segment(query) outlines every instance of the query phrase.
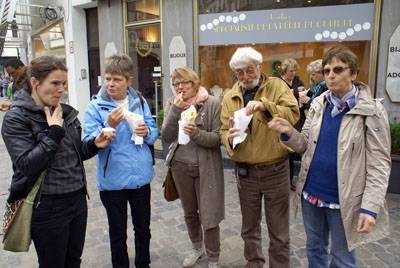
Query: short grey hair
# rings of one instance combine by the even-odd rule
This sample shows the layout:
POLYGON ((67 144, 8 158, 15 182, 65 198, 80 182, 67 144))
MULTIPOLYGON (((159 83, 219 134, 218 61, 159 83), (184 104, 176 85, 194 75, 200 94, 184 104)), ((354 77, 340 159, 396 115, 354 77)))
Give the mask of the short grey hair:
POLYGON ((322 59, 318 59, 318 60, 313 61, 307 65, 307 69, 306 67, 308 73, 310 74, 314 72, 317 73, 322 73, 322 59))
POLYGON ((262 54, 255 50, 254 48, 250 47, 242 47, 237 49, 235 53, 233 55, 229 63, 231 69, 234 71, 237 69, 246 67, 249 63, 249 59, 258 65, 262 63, 262 54))

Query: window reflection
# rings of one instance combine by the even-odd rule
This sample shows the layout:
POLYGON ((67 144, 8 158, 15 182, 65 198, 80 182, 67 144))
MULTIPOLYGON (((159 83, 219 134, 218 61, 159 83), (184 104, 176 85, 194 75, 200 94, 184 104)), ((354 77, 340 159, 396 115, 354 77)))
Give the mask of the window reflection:
POLYGON ((159 0, 130 0, 132 1, 127 1, 127 18, 128 22, 133 22, 146 20, 157 19, 159 18, 159 0))
MULTIPOLYGON (((311 83, 310 76, 306 70, 307 65, 312 61, 323 58, 324 53, 333 47, 346 46, 350 48, 357 56, 359 61, 358 65, 361 70, 356 80, 368 84, 370 59, 369 57, 371 41, 352 41, 350 42, 327 42, 305 43, 267 44, 258 44, 252 46, 263 55, 263 63, 261 64, 262 72, 269 76, 275 76, 280 70, 280 62, 286 58, 294 58, 300 66, 297 74, 305 84, 311 83)), ((222 100, 223 95, 228 91, 237 80, 236 74, 230 69, 229 64, 230 59, 236 50, 240 46, 236 45, 230 45, 228 46, 206 46, 200 47, 200 63, 201 85, 214 95, 222 100)))

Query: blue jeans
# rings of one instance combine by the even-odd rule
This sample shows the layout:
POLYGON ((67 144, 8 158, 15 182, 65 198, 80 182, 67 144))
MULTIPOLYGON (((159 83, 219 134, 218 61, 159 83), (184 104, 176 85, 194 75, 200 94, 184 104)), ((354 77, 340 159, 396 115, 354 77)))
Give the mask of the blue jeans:
POLYGON ((127 205, 129 202, 131 211, 132 221, 134 227, 135 253, 135 264, 136 268, 149 268, 150 260, 150 254, 149 250, 151 234, 150 233, 150 183, 137 189, 128 189, 112 191, 100 191, 100 198, 106 210, 108 219, 112 262, 113 268, 129 268, 129 260, 127 248, 127 205))
POLYGON ((338 267, 342 268, 347 267, 357 267, 357 260, 355 250, 349 252, 340 210, 320 207, 314 205, 302 198, 302 215, 307 238, 306 247, 307 256, 309 264, 308 268, 321 268, 328 267, 328 256, 329 234, 331 232, 331 239, 332 243, 330 252, 332 259, 329 267, 333 268, 338 267))

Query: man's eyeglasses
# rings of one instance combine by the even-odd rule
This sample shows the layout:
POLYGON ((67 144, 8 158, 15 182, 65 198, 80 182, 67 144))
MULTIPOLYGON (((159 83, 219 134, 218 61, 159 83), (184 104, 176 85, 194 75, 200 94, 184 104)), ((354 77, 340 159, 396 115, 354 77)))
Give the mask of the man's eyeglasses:
POLYGON ((183 86, 186 86, 193 81, 188 80, 184 80, 182 81, 176 82, 172 84, 175 88, 179 87, 182 83, 183 86))
MULTIPOLYGON (((351 67, 347 67, 337 66, 338 67, 334 67, 332 70, 335 74, 340 74, 345 70, 350 68, 351 67)), ((324 74, 322 75, 328 76, 330 74, 331 70, 332 69, 328 68, 324 68, 326 69, 323 69, 322 73, 324 74)))
POLYGON ((256 69, 257 68, 250 67, 245 70, 240 69, 236 70, 235 69, 235 73, 238 77, 242 77, 244 74, 245 72, 247 75, 251 75, 255 73, 256 69))

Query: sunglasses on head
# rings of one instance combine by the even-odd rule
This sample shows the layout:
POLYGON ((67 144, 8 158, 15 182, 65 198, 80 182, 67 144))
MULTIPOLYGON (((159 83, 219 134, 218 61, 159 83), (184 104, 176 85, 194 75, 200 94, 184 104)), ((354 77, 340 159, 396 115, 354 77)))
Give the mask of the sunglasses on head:
MULTIPOLYGON (((340 74, 345 70, 350 68, 351 67, 347 67, 337 66, 338 67, 334 67, 332 70, 335 74, 340 74)), ((327 76, 328 75, 330 74, 331 70, 332 69, 328 68, 324 68, 322 71, 323 75, 327 76)))

